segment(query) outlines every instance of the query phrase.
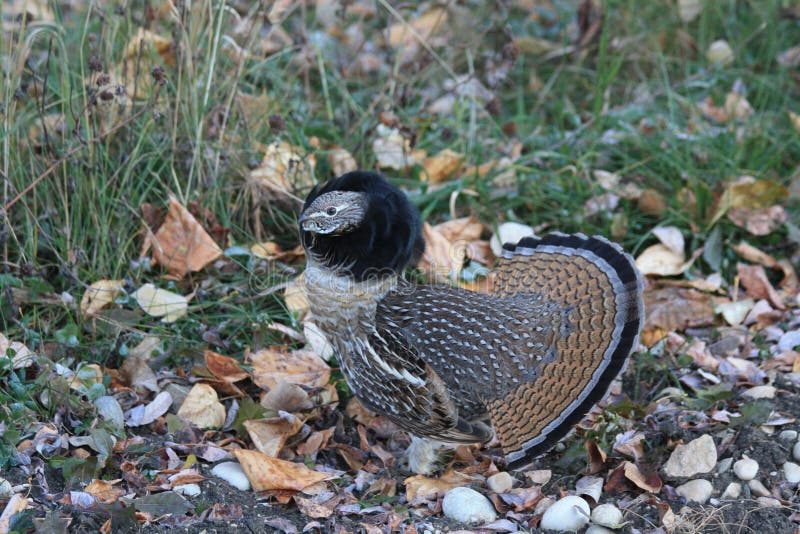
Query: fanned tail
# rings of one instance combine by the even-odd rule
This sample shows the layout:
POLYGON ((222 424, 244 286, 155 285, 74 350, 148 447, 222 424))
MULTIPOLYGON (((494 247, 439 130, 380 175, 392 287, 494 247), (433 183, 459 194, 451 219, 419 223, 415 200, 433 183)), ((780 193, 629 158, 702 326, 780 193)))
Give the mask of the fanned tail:
POLYGON ((515 245, 506 243, 493 280, 493 293, 506 298, 525 293, 538 293, 546 300, 559 303, 568 314, 569 324, 555 341, 556 359, 543 366, 539 375, 532 381, 523 383, 501 397, 486 400, 495 430, 511 467, 522 467, 556 443, 605 395, 612 380, 623 370, 629 355, 637 346, 643 320, 642 279, 631 257, 619 246, 603 238, 581 235, 551 234, 543 238, 527 237, 515 245))

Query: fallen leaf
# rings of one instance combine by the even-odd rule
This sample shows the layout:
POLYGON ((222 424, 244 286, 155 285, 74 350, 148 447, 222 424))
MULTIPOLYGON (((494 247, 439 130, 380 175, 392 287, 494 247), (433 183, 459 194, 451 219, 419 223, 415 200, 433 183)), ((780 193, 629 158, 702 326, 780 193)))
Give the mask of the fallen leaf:
POLYGON ((85 316, 92 316, 115 300, 120 294, 124 285, 124 280, 98 280, 91 284, 88 289, 84 292, 80 305, 81 313, 85 316))
POLYGON ((177 58, 176 49, 172 40, 140 27, 129 41, 125 49, 124 59, 116 69, 117 74, 116 78, 120 80, 128 87, 135 88, 135 92, 131 96, 136 99, 149 98, 153 84, 153 80, 150 73, 155 65, 160 63, 168 67, 175 67, 177 58))
POLYGON ((5 534, 10 532, 10 521, 14 515, 28 509, 28 499, 24 497, 19 493, 15 493, 9 500, 0 516, 0 533, 5 534))
POLYGON ((271 261, 280 260, 291 262, 298 259, 304 258, 305 254, 302 245, 298 245, 292 249, 287 251, 282 249, 277 243, 273 242, 255 243, 250 248, 250 252, 255 256, 266 259, 271 261))
POLYGON ((654 472, 648 475, 647 476, 640 471, 639 467, 633 463, 625 461, 624 464, 624 473, 626 478, 632 482, 638 487, 652 493, 657 493, 661 490, 663 483, 658 475, 654 472))
POLYGON ((305 288, 305 273, 303 273, 287 284, 284 290, 284 301, 289 312, 295 314, 299 317, 303 317, 308 311, 310 306, 305 288))
POLYGON ((135 292, 131 295, 148 315, 155 317, 162 317, 162 322, 170 323, 186 315, 188 310, 188 298, 163 289, 157 288, 151 283, 147 283, 142 286, 135 292))
POLYGON ((653 229, 652 232, 661 242, 665 246, 674 253, 683 257, 685 254, 685 244, 683 235, 677 227, 671 226, 667 226, 665 227, 658 227, 653 229))
POLYGON ((428 183, 438 183, 449 178, 461 168, 465 158, 464 155, 458 153, 448 148, 435 155, 427 158, 422 162, 423 172, 422 176, 428 183))
POLYGON ((395 128, 388 127, 383 124, 379 124, 376 129, 377 137, 373 140, 372 149, 377 161, 377 166, 381 168, 385 168, 397 170, 402 170, 414 165, 416 161, 411 148, 410 140, 405 137, 395 128))
POLYGON ((300 491, 307 487, 322 481, 337 478, 333 475, 312 470, 301 464, 285 461, 270 457, 258 451, 239 449, 234 449, 232 453, 240 463, 247 477, 255 491, 274 490, 293 490, 300 491))
POLYGON ((449 16, 446 7, 435 7, 426 11, 410 22, 404 20, 393 24, 389 27, 387 40, 390 46, 396 47, 412 48, 415 53, 420 41, 425 42, 429 40, 435 34, 448 27, 449 16))
POLYGON ((739 263, 737 265, 737 273, 741 284, 745 289, 748 296, 754 299, 767 299, 776 309, 785 310, 786 306, 778 293, 774 288, 768 279, 763 266, 759 265, 750 265, 739 263))
POLYGON ((164 391, 158 394, 155 399, 146 405, 139 405, 129 410, 125 413, 126 425, 130 427, 140 426, 152 423, 159 417, 165 414, 171 406, 173 398, 169 393, 164 391))
POLYGON ((302 428, 303 424, 302 420, 288 413, 286 417, 276 417, 267 419, 249 420, 244 422, 244 426, 257 450, 270 457, 276 458, 280 452, 288 438, 294 435, 302 428))
POLYGON ((189 421, 194 425, 202 429, 218 429, 222 427, 225 422, 225 407, 219 402, 217 394, 213 387, 204 383, 198 383, 193 386, 177 413, 178 416, 189 421))
POLYGON ((754 306, 755 302, 751 299, 746 299, 732 302, 722 303, 716 306, 715 312, 721 314, 727 323, 732 326, 736 326, 743 323, 748 314, 754 306))
POLYGON ((406 478, 403 483, 406 487, 406 498, 409 503, 420 500, 434 500, 443 495, 449 490, 455 487, 471 485, 475 479, 468 475, 453 470, 449 470, 438 478, 434 478, 418 475, 406 478))
POLYGON ((267 146, 261 164, 250 172, 249 176, 251 182, 270 196, 297 198, 298 194, 309 190, 316 182, 314 176, 314 170, 316 166, 316 156, 312 153, 308 153, 300 147, 294 146, 284 141, 276 141, 267 146))
POLYGON ((645 301, 646 318, 642 338, 642 343, 649 346, 661 339, 671 332, 689 327, 706 326, 714 323, 716 305, 727 300, 695 290, 671 286, 646 290, 644 295, 645 301))
POLYGON ((292 413, 311 409, 314 405, 309 397, 308 393, 299 386, 282 380, 278 384, 271 388, 262 399, 260 404, 266 408, 270 409, 277 413, 283 411, 292 413))
POLYGON ((355 159, 349 151, 341 147, 334 147, 328 151, 328 162, 333 171, 336 176, 340 176, 358 169, 358 165, 355 159))
POLYGON ((222 255, 222 250, 191 213, 174 198, 170 196, 167 216, 158 231, 151 237, 150 242, 153 249, 153 258, 155 262, 163 266, 174 278, 179 279, 191 272, 199 271, 222 255))
POLYGON ((779 267, 777 260, 768 254, 753 246, 745 242, 742 242, 737 245, 732 245, 731 248, 745 260, 762 265, 769 268, 774 268, 779 267))
POLYGON ((313 387, 323 387, 329 382, 331 369, 316 353, 309 350, 281 351, 273 349, 263 349, 251 355, 253 381, 261 388, 270 389, 274 387, 281 381, 313 387))
POLYGON ((0 358, 9 358, 12 360, 14 369, 19 369, 29 367, 35 363, 37 356, 27 346, 20 342, 9 340, 4 334, 0 333, 0 358))
POLYGON ((91 389, 93 385, 102 384, 103 382, 103 372, 101 367, 97 364, 82 364, 74 374, 68 378, 68 383, 71 389, 82 391, 87 391, 91 389))
POLYGON ((687 264, 685 257, 681 254, 677 254, 671 249, 665 245, 659 243, 646 248, 636 259, 636 266, 643 275, 671 276, 679 274, 685 271, 691 264, 687 264))
POLYGON ((86 486, 84 490, 95 498, 99 502, 106 504, 112 504, 118 500, 126 492, 123 488, 115 485, 121 481, 121 479, 110 481, 95 479, 86 486))
POLYGON ((133 388, 139 395, 146 395, 148 391, 156 393, 160 390, 155 374, 148 364, 145 358, 133 356, 129 354, 125 359, 122 366, 119 370, 119 377, 124 384, 133 388))
POLYGON ((781 184, 768 180, 757 180, 750 176, 742 176, 728 185, 717 203, 716 209, 709 226, 714 224, 732 208, 746 208, 751 209, 768 208, 777 204, 788 196, 788 189, 781 184))
POLYGON ((741 207, 731 208, 727 214, 728 218, 737 226, 745 229, 751 234, 759 236, 767 235, 779 228, 787 221, 787 214, 782 206, 775 205, 765 208, 753 208, 741 207))
MULTIPOLYGON (((303 498, 295 495, 294 500, 297 505, 299 511, 305 516, 312 518, 328 518, 334 513, 334 509, 321 503, 316 502, 311 499, 303 498)), ((382 532, 379 528, 377 532, 382 532)))
POLYGON ((206 366, 213 375, 222 380, 232 383, 237 382, 249 377, 249 373, 242 369, 238 361, 233 358, 219 354, 215 352, 206 349, 204 352, 206 366))

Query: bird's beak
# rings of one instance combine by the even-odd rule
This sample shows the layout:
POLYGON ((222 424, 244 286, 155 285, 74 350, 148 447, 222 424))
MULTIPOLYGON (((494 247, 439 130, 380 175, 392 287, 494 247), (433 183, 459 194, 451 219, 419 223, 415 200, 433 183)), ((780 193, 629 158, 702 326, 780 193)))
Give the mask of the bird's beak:
POLYGON ((309 220, 309 217, 304 213, 300 215, 300 216, 298 219, 298 224, 301 224, 306 221, 309 220))

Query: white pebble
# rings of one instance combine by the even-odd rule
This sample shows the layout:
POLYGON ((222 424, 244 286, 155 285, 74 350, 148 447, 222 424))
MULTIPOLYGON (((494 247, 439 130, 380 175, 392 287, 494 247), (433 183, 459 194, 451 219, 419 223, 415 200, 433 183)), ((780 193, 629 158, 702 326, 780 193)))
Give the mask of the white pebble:
POLYGON ((796 464, 792 462, 786 462, 783 464, 783 468, 785 475, 787 481, 793 484, 800 483, 800 465, 796 464))
POLYGON ((456 521, 469 524, 486 523, 493 521, 497 518, 496 513, 492 504, 485 496, 470 488, 464 487, 457 487, 448 491, 443 500, 442 507, 445 516, 456 521))
POLYGON ((502 255, 502 246, 506 243, 517 244, 522 238, 534 235, 533 229, 530 226, 514 222, 506 222, 498 226, 498 232, 491 237, 490 242, 490 246, 494 254, 498 257, 502 255))
POLYGON ((10 498, 13 492, 11 483, 7 480, 1 477, 0 478, 0 499, 4 500, 10 498))
POLYGON ((800 461, 800 441, 799 441, 794 445, 793 450, 793 456, 795 460, 800 461))
POLYGON ((198 495, 201 493, 201 489, 199 485, 195 483, 176 485, 173 489, 175 492, 183 495, 189 497, 193 497, 198 495))
POLYGON ((713 469, 717 462, 717 453, 715 444, 713 439, 710 435, 706 434, 683 445, 678 445, 671 454, 664 468, 668 477, 672 478, 689 477, 699 473, 708 473, 713 469))
POLYGON ((748 482, 748 487, 749 485, 751 491, 756 495, 765 497, 770 495, 769 491, 758 479, 753 479, 748 482))
POLYGON ((776 499, 769 497, 758 497, 756 500, 761 507, 770 508, 782 508, 781 502, 776 499))
POLYGON ((622 512, 614 504, 602 504, 593 509, 591 515, 591 519, 593 523, 606 527, 617 528, 622 524, 622 512))
POLYGON ((688 500, 704 504, 710 497, 713 489, 712 485, 709 481, 702 479, 697 479, 684 483, 676 488, 677 493, 688 500))
POLYGON ((500 472, 490 476, 487 480, 487 485, 492 492, 499 493, 504 493, 510 490, 513 486, 513 479, 509 473, 505 472, 500 472))
POLYGON ((734 54, 729 44, 724 40, 717 40, 710 45, 706 53, 706 57, 709 62, 717 64, 724 67, 730 65, 734 60, 734 54))
POLYGON ((795 430, 782 430, 777 438, 781 441, 790 443, 796 441, 799 433, 795 430))
POLYGON ((583 498, 575 496, 567 496, 560 499, 550 506, 545 512, 540 523, 540 528, 545 529, 556 530, 561 532, 570 531, 576 531, 580 529, 589 522, 590 514, 590 509, 588 504, 583 498))
POLYGON ((734 500, 739 498, 741 494, 742 490, 742 485, 737 482, 730 482, 726 488, 720 498, 723 500, 734 500))
POLYGON ((737 461, 733 465, 733 471, 740 480, 747 481, 754 479, 758 472, 759 466, 757 462, 744 454, 743 458, 737 461))
POLYGON ((224 462, 217 465, 211 470, 211 474, 226 481, 232 486, 243 491, 246 491, 250 489, 250 482, 240 464, 236 462, 224 462))

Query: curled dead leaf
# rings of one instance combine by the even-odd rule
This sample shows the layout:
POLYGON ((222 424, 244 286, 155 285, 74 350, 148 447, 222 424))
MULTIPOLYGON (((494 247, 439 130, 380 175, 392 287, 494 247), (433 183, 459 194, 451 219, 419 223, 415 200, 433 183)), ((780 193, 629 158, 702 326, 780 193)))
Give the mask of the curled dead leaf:
POLYGON ((81 313, 85 316, 92 316, 109 304, 113 302, 120 294, 125 280, 98 280, 90 285, 88 289, 84 292, 80 305, 81 313))
POLYGON ((284 351, 272 349, 263 349, 251 355, 253 380, 259 387, 270 389, 274 387, 281 381, 312 387, 324 387, 330 379, 330 366, 315 353, 309 350, 284 351))
POLYGON ((433 478, 420 475, 413 476, 405 479, 404 484, 406 488, 406 498, 409 503, 421 500, 433 500, 443 495, 449 490, 455 487, 464 486, 468 486, 474 482, 474 477, 450 469, 439 478, 433 478))
POLYGON ((301 464, 276 459, 257 451, 238 449, 234 449, 232 453, 240 463, 251 485, 255 491, 274 490, 294 490, 299 491, 318 482, 335 478, 333 475, 312 470, 301 464))
POLYGON ((233 358, 219 354, 215 352, 206 349, 204 352, 206 366, 213 375, 220 379, 231 383, 239 381, 249 377, 249 373, 242 369, 238 361, 233 358))
POLYGON ((217 394, 213 387, 204 383, 197 383, 192 388, 178 411, 177 415, 189 421, 199 428, 203 429, 207 428, 218 429, 222 427, 225 422, 225 407, 219 402, 217 394))

